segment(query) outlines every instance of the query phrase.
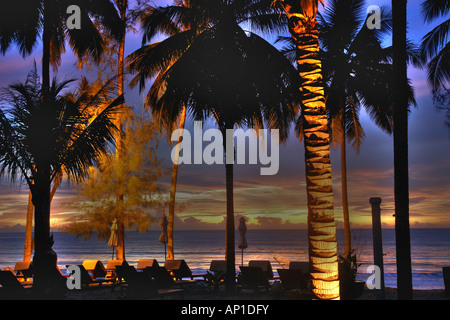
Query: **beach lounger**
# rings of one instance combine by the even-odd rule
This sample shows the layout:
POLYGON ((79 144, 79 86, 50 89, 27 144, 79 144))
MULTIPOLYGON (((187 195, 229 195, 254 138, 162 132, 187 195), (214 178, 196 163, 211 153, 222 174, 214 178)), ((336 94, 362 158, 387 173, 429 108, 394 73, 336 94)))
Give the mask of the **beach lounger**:
POLYGON ((33 264, 31 261, 18 261, 20 262, 16 262, 14 269, 14 270, 16 277, 21 278, 25 281, 28 279, 32 278, 33 272, 33 268, 32 270, 33 264))
POLYGON ((168 271, 167 271, 165 267, 155 266, 151 266, 153 267, 146 267, 144 271, 146 273, 151 277, 153 278, 155 282, 156 288, 160 289, 168 288, 172 288, 176 286, 176 282, 175 281, 168 271))
POLYGON ((147 272, 139 272, 132 266, 117 266, 116 269, 119 274, 124 278, 127 285, 127 296, 134 299, 158 297, 162 298, 166 296, 170 296, 178 294, 183 294, 183 289, 157 289, 154 281, 151 277, 147 272))
POLYGON ((272 280, 270 279, 274 279, 274 276, 272 268, 270 261, 266 260, 250 260, 248 264, 249 267, 260 267, 264 273, 267 279, 272 280))
MULTIPOLYGON (((100 286, 104 283, 109 283, 114 284, 115 282, 115 278, 109 278, 101 277, 95 278, 87 271, 83 265, 76 265, 79 267, 80 271, 81 281, 81 285, 84 286, 88 287, 93 285, 97 285, 100 286)), ((66 265, 67 269, 70 265, 66 265)))
POLYGON ((238 279, 238 284, 243 288, 247 288, 257 290, 262 288, 268 291, 269 287, 269 282, 266 274, 261 267, 240 266, 241 273, 238 279))
POLYGON ((210 266, 209 271, 211 271, 214 273, 226 273, 226 260, 212 260, 210 266))
POLYGON ((277 269, 277 271, 279 275, 282 286, 285 290, 305 290, 309 287, 307 287, 307 283, 303 273, 302 270, 298 269, 277 269))
POLYGON ((148 267, 159 267, 159 265, 156 259, 140 259, 137 264, 137 270, 143 270, 147 268, 148 267))
POLYGON ((90 273, 91 278, 95 279, 98 278, 105 278, 107 274, 107 271, 103 264, 100 260, 84 260, 82 264, 85 269, 90 273))
POLYGON ((2 270, 0 273, 0 297, 3 299, 14 299, 23 297, 27 289, 31 289, 32 285, 25 285, 20 282, 12 271, 8 270, 2 270))
POLYGON ((205 278, 206 274, 193 274, 191 270, 187 264, 185 260, 166 260, 164 266, 168 271, 172 273, 177 280, 180 280, 184 278, 190 278, 191 280, 195 278, 196 277, 201 277, 205 278))

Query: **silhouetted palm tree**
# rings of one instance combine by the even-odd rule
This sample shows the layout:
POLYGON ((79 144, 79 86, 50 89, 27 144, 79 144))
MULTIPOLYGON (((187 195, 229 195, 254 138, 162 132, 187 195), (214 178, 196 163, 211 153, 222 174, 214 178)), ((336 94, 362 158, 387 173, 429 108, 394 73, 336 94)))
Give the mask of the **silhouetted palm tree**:
POLYGON ((109 30, 112 34, 117 35, 121 32, 117 28, 118 24, 111 13, 114 8, 110 0, 19 0, 4 2, 0 6, 0 51, 4 54, 12 44, 16 43, 23 57, 32 53, 41 34, 43 48, 42 67, 42 79, 44 87, 48 87, 50 83, 50 64, 57 68, 61 62, 61 56, 65 51, 66 40, 79 58, 87 54, 99 60, 103 50, 103 40, 101 34, 94 24, 94 19, 100 21, 105 28, 109 30), (69 29, 66 24, 67 8, 72 5, 77 5, 81 11, 81 29, 69 29))
MULTIPOLYGON (((383 37, 391 33, 392 29, 391 13, 386 9, 382 7, 380 29, 371 29, 367 28, 366 1, 362 0, 349 1, 345 0, 333 0, 328 2, 323 15, 318 13, 319 33, 319 40, 321 44, 321 58, 323 69, 327 110, 331 121, 332 139, 340 144, 341 158, 341 181, 343 214, 345 237, 345 248, 344 257, 348 257, 352 250, 347 188, 346 147, 346 142, 351 141, 354 149, 358 152, 365 136, 364 131, 359 120, 360 107, 363 106, 376 125, 389 134, 392 134, 392 106, 393 100, 392 75, 392 47, 382 48, 383 37)), ((410 61, 421 67, 418 50, 410 42, 408 50, 410 61)), ((409 86, 410 95, 408 99, 411 104, 415 104, 413 89, 409 86)))
POLYGON ((123 102, 123 96, 118 97, 93 119, 88 118, 84 112, 91 106, 99 104, 108 90, 106 86, 95 95, 88 98, 85 94, 77 98, 71 94, 63 93, 70 81, 58 82, 54 79, 51 86, 46 89, 41 85, 35 69, 28 77, 26 82, 9 86, 2 95, 0 115, 0 174, 9 174, 12 178, 21 177, 29 186, 35 211, 35 253, 33 258, 34 268, 34 281, 33 288, 38 292, 44 292, 55 284, 56 255, 52 249, 53 240, 50 234, 50 187, 53 180, 64 172, 71 179, 78 181, 85 176, 90 165, 94 165, 101 153, 106 151, 109 143, 113 142, 113 133, 116 128, 112 122, 112 118, 123 102))
POLYGON ((296 45, 295 58, 302 81, 299 92, 302 96, 302 115, 298 118, 304 139, 305 155, 305 172, 307 189, 308 209, 308 229, 310 269, 313 280, 313 290, 316 296, 323 299, 339 299, 339 289, 336 233, 330 157, 330 137, 327 119, 322 72, 316 16, 319 2, 318 0, 280 0, 288 19, 289 31, 296 45))
POLYGON ((393 110, 394 134, 394 185, 396 250, 398 299, 412 299, 412 282, 411 259, 409 212, 409 190, 408 157, 408 99, 407 76, 407 44, 406 31, 407 27, 406 0, 392 0, 393 18, 393 79, 394 93, 393 97, 394 105, 393 110))
MULTIPOLYGON (((446 41, 449 34, 450 26, 450 18, 440 24, 424 36, 421 49, 425 59, 430 59, 427 65, 428 71, 428 80, 432 87, 433 93, 437 93, 441 90, 449 89, 444 86, 450 81, 450 42, 446 41)), ((422 13, 426 22, 431 22, 440 17, 444 17, 450 12, 450 2, 445 0, 427 0, 422 3, 422 13)))
MULTIPOLYGON (((147 96, 146 105, 151 107, 153 115, 170 131, 185 106, 195 120, 214 119, 223 135, 224 150, 226 150, 225 130, 239 126, 276 128, 280 130, 280 140, 286 140, 293 115, 293 102, 297 94, 298 83, 295 69, 273 46, 251 31, 244 31, 240 24, 249 21, 253 30, 266 31, 283 28, 283 20, 279 18, 279 11, 270 7, 271 1, 250 1, 195 0, 179 2, 176 6, 158 8, 159 20, 167 22, 150 21, 143 39, 144 43, 161 30, 172 36, 160 42, 145 46, 129 56, 131 70, 138 73, 132 82, 143 87, 146 80, 158 75, 147 96)), ((233 289, 235 274, 235 262, 233 186, 233 163, 226 163, 226 196, 227 200, 226 235, 227 289, 233 289)))
MULTIPOLYGON (((120 36, 119 20, 115 19, 114 8, 110 0, 69 0, 65 1, 47 0, 37 0, 33 1, 19 0, 0 3, 0 50, 3 56, 11 45, 16 44, 24 57, 30 54, 34 50, 41 34, 43 49, 42 64, 43 86, 47 88, 50 84, 50 64, 56 70, 61 62, 61 56, 65 51, 65 46, 66 40, 81 62, 86 55, 92 56, 98 62, 103 51, 103 36, 95 25, 96 21, 100 22, 104 28, 116 37, 120 36), (69 29, 65 21, 68 16, 67 9, 70 5, 78 5, 81 10, 81 29, 69 29)), ((31 224, 33 208, 30 193, 27 217, 27 227, 25 239, 24 260, 30 260, 32 248, 31 239, 31 224)), ((55 179, 52 195, 56 192, 60 179, 55 179)))

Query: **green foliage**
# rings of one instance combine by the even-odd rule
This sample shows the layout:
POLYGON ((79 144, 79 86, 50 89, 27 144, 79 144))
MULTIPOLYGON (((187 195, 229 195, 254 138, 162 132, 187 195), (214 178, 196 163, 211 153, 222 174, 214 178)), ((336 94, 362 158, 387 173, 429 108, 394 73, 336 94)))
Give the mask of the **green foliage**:
POLYGON ((116 153, 105 154, 102 158, 99 166, 90 168, 89 176, 80 187, 80 202, 72 204, 83 213, 78 220, 68 224, 64 230, 89 239, 95 231, 99 240, 108 238, 110 234, 110 226, 115 218, 119 219, 121 210, 123 209, 123 221, 118 220, 127 229, 135 228, 141 232, 147 231, 153 220, 151 213, 161 208, 163 202, 157 182, 163 173, 160 162, 157 158, 156 153, 158 142, 154 123, 134 113, 129 108, 127 113, 123 116, 124 145, 126 146, 119 157, 116 153), (116 197, 118 180, 122 181, 124 186, 123 193, 124 197, 123 208, 118 207, 116 197))
POLYGON ((340 255, 338 256, 339 270, 339 276, 341 283, 345 283, 346 284, 355 282, 358 269, 358 267, 362 265, 362 263, 358 262, 355 250, 353 250, 346 256, 340 255))

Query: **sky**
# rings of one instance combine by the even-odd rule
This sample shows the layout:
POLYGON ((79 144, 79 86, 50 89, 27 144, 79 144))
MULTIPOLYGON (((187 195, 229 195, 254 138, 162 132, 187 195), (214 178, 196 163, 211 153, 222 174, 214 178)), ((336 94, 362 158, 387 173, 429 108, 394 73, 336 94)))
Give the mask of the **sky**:
MULTIPOLYGON (((412 228, 427 227, 450 227, 450 130, 445 125, 446 114, 433 105, 431 91, 426 80, 426 71, 409 67, 408 74, 414 88, 418 105, 409 115, 409 159, 410 223, 412 228)), ((249 229, 306 228, 307 208, 303 145, 292 132, 288 141, 280 147, 280 161, 278 174, 262 177, 259 172, 261 165, 234 165, 234 207, 236 219, 242 216, 246 218, 249 229)), ((353 228, 371 228, 371 208, 369 202, 369 197, 381 197, 382 224, 385 229, 394 227, 393 154, 393 139, 374 125, 363 110, 360 119, 367 135, 358 155, 348 145, 347 152, 348 185, 350 220, 353 228)), ((182 164, 178 170, 177 199, 175 229, 225 229, 224 217, 226 213, 225 190, 225 166, 218 164, 182 164)), ((4 178, 0 180, 0 231, 21 230, 25 222, 28 191, 26 184, 16 183, 12 185, 8 179, 4 178)), ((42 53, 38 44, 30 56, 23 59, 15 48, 9 50, 4 56, 0 56, 0 87, 20 81, 24 81, 35 59, 39 71, 42 53)), ((77 188, 64 183, 58 190, 52 203, 51 224, 54 229, 81 215, 66 205, 77 199, 77 188)), ((438 23, 426 24, 420 14, 420 0, 409 0, 408 5, 409 38, 419 44, 422 37, 438 23)), ((335 215, 338 228, 342 226, 342 215, 340 181, 340 148, 331 148, 331 154, 335 215)), ((68 48, 58 72, 58 77, 78 77, 83 73, 75 67, 76 59, 68 48)), ((127 103, 140 110, 146 91, 128 90, 126 94, 127 103)), ((166 144, 167 139, 162 137, 157 157, 164 160, 164 167, 171 168, 170 154, 171 148, 166 144)), ((141 34, 129 34, 127 38, 126 55, 141 46, 141 34)), ((167 174, 159 183, 168 191, 171 178, 167 174)), ((369 0, 366 5, 389 5, 391 1, 369 0)), ((191 131, 193 127, 192 119, 187 119, 186 128, 191 131)), ((156 223, 152 228, 160 228, 156 223)))

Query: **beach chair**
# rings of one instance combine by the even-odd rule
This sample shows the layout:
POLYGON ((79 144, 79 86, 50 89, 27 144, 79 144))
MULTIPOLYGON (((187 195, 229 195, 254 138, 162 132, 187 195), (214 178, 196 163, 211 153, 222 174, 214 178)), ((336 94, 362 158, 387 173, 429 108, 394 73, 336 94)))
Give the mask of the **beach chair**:
POLYGON ((161 289, 172 288, 176 286, 176 283, 173 278, 170 274, 166 269, 165 267, 155 266, 145 267, 144 272, 146 273, 153 278, 155 282, 156 288, 161 289))
POLYGON ((0 297, 3 299, 10 299, 25 298, 26 291, 28 291, 33 287, 30 285, 24 285, 18 280, 13 272, 9 270, 2 270, 0 273, 0 286, 1 284, 0 293, 0 297))
POLYGON ((178 294, 182 295, 183 291, 182 289, 157 289, 155 283, 147 272, 139 272, 132 266, 117 266, 116 269, 119 274, 124 278, 127 285, 127 297, 135 299, 150 298, 158 297, 161 298, 178 294))
POLYGON ((238 279, 238 283, 242 288, 246 288, 256 290, 262 289, 269 290, 269 281, 265 273, 261 267, 240 266, 241 273, 238 279))
POLYGON ((288 290, 305 290, 308 288, 306 280, 303 273, 301 269, 277 269, 283 289, 288 290))
MULTIPOLYGON (((115 278, 111 278, 99 277, 95 278, 85 269, 84 265, 76 265, 79 267, 80 271, 81 281, 81 285, 87 287, 95 285, 101 286, 104 283, 109 283, 114 284, 115 282, 115 278)), ((67 269, 70 265, 66 265, 67 269)))
POLYGON ((270 261, 266 260, 250 260, 248 264, 249 267, 260 267, 264 273, 267 279, 272 280, 270 279, 274 279, 274 276, 272 268, 270 261))
POLYGON ((226 264, 226 260, 212 260, 210 266, 209 271, 211 271, 216 274, 217 273, 226 273, 226 268, 227 270, 226 264))
POLYGON ((446 294, 450 294, 450 267, 444 267, 442 268, 443 272, 443 275, 445 288, 445 292, 446 294))
POLYGON ((143 270, 147 268, 148 267, 159 267, 159 265, 156 259, 140 259, 137 264, 137 270, 143 270))
POLYGON ((33 272, 33 263, 30 261, 17 261, 15 265, 14 270, 16 277, 21 278, 25 281, 28 279, 32 278, 33 272))
POLYGON ((84 260, 82 264, 85 269, 90 273, 91 278, 95 279, 98 278, 105 278, 107 274, 107 270, 103 264, 100 260, 84 260))
POLYGON ((193 275, 191 270, 187 264, 185 260, 166 260, 164 266, 167 270, 173 274, 173 275, 177 280, 181 280, 183 278, 189 278, 193 279, 193 275))

